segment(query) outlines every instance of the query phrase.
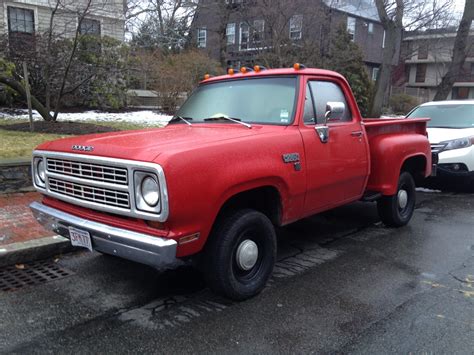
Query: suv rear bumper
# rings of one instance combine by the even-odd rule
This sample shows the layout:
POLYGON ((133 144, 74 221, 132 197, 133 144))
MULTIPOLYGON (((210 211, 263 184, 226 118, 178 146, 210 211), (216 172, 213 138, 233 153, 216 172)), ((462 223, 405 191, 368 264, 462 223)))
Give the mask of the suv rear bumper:
POLYGON ((37 221, 47 229, 59 234, 69 239, 69 227, 74 227, 81 230, 89 232, 91 239, 93 249, 104 253, 113 255, 157 268, 163 268, 177 262, 176 256, 177 242, 174 240, 157 237, 131 231, 84 219, 48 206, 38 202, 33 202, 30 207, 37 221))

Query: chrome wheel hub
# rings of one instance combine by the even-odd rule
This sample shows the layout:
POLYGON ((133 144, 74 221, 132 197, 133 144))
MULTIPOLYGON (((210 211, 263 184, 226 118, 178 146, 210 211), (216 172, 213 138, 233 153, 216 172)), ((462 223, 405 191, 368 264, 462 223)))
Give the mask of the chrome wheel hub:
POLYGON ((400 209, 404 209, 407 206, 408 202, 408 194, 406 190, 399 190, 398 195, 398 204, 400 209))
POLYGON ((258 246, 253 240, 245 239, 239 246, 236 253, 236 260, 238 267, 242 270, 247 271, 253 268, 257 262, 258 256, 258 246))

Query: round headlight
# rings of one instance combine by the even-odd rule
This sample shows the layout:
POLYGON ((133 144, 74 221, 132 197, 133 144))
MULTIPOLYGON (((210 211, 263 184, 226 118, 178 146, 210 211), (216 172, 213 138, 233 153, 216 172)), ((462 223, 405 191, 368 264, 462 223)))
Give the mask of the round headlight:
POLYGON ((141 192, 143 199, 149 207, 154 207, 158 204, 159 200, 159 187, 157 182, 154 178, 148 176, 148 177, 144 178, 141 185, 141 192))
POLYGON ((43 159, 39 159, 37 165, 37 174, 41 181, 44 182, 45 182, 45 168, 44 161, 43 159))

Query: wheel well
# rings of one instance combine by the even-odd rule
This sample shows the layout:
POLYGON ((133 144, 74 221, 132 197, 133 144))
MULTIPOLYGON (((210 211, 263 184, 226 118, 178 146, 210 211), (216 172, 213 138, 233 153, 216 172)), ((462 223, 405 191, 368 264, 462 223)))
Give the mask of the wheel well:
POLYGON ((421 156, 415 156, 407 159, 403 164, 401 170, 401 172, 406 171, 411 173, 417 184, 418 186, 418 182, 424 179, 425 177, 424 172, 425 174, 426 166, 426 157, 419 155, 421 156))
POLYGON ((224 214, 237 210, 245 208, 250 208, 261 212, 267 216, 274 225, 281 225, 281 210, 282 210, 280 194, 276 188, 272 186, 265 186, 241 192, 233 196, 226 201, 220 210, 217 218, 224 214))

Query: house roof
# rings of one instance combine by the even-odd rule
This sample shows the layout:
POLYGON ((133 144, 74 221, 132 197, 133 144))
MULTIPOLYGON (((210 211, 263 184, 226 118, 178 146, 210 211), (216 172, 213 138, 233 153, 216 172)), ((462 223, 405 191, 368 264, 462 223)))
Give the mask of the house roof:
POLYGON ((370 20, 380 22, 380 19, 375 5, 374 0, 323 0, 326 5, 333 9, 370 20))

